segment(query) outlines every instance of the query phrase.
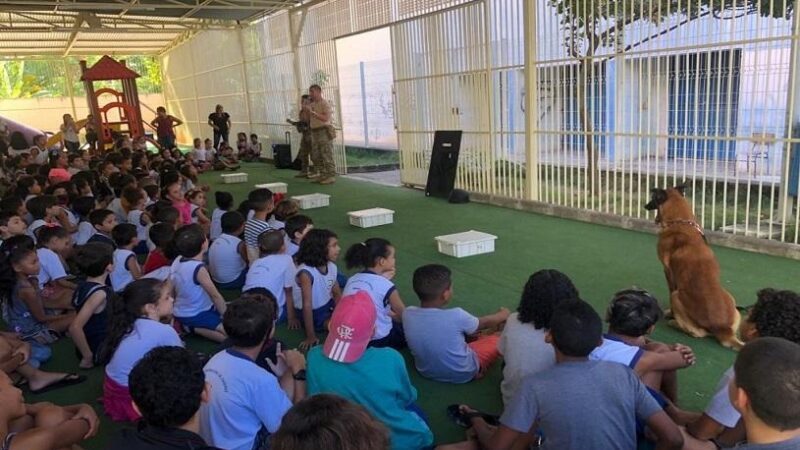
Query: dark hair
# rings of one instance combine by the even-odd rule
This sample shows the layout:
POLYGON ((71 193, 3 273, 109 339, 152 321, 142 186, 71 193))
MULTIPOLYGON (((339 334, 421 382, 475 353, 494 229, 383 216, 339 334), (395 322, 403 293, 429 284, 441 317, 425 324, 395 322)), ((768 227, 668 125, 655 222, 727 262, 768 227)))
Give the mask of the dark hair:
POLYGON ((566 356, 575 357, 586 357, 595 349, 602 339, 602 321, 600 317, 589 304, 579 299, 572 299, 561 302, 555 309, 552 316, 549 331, 555 348, 566 356))
POLYGON ((609 324, 609 330, 626 336, 637 337, 643 336, 662 318, 663 313, 656 299, 647 291, 636 288, 632 288, 616 292, 608 307, 606 319, 609 324))
POLYGON ((290 199, 284 199, 277 204, 275 208, 274 215, 276 219, 282 222, 286 220, 290 217, 297 214, 299 210, 299 205, 297 201, 290 199))
POLYGON ((77 247, 75 255, 75 263, 82 274, 91 277, 97 277, 105 273, 106 269, 113 261, 113 248, 110 244, 103 242, 90 242, 82 246, 77 247))
POLYGON ((160 205, 162 206, 157 206, 155 216, 157 222, 161 222, 168 223, 173 225, 176 224, 180 217, 180 213, 177 208, 170 205, 160 205))
MULTIPOLYGON (((122 192, 127 188, 131 187, 137 183, 136 179, 134 176, 127 174, 121 174, 118 171, 114 174, 120 174, 111 178, 116 178, 115 182, 109 181, 112 185, 115 197, 120 197, 122 192)), ((130 159, 128 158, 122 158, 125 159, 130 159)))
POLYGON ((745 391, 754 414, 769 427, 781 431, 795 430, 800 428, 800 345, 782 338, 766 337, 752 340, 739 352, 734 367, 735 377, 734 382, 737 387, 745 391))
POLYGON ((269 189, 265 188, 260 188, 252 191, 248 194, 248 198, 247 203, 250 209, 257 211, 263 211, 267 209, 269 203, 273 201, 273 193, 269 189))
POLYGON ((38 183, 37 177, 29 176, 22 176, 17 179, 15 191, 14 192, 17 197, 24 199, 30 194, 30 190, 33 185, 38 183))
POLYGON ((157 112, 162 112, 160 111, 166 112, 166 110, 164 106, 158 106, 156 109, 157 112))
POLYGON ((277 300, 271 291, 263 287, 254 287, 242 292, 240 298, 241 299, 252 299, 268 305, 272 309, 274 316, 278 315, 279 308, 277 300))
POLYGON ((364 407, 333 394, 318 394, 303 400, 292 407, 283 417, 280 428, 271 438, 271 449, 276 450, 388 450, 390 446, 390 437, 388 429, 383 423, 371 416, 364 407))
POLYGON ((233 206, 234 200, 232 194, 228 192, 222 191, 215 191, 215 201, 218 208, 226 211, 230 210, 233 206))
POLYGON ((30 146, 25 136, 22 132, 18 131, 10 132, 9 139, 10 145, 12 149, 19 150, 27 150, 30 146))
POLYGON ((191 169, 192 165, 186 164, 180 167, 179 171, 180 175, 181 175, 190 180, 194 183, 198 183, 198 179, 196 175, 191 173, 191 169))
POLYGON ((307 265, 313 267, 319 267, 326 266, 328 262, 328 246, 331 239, 338 237, 335 233, 326 229, 312 229, 306 236, 301 243, 299 250, 296 255, 298 263, 307 265))
POLYGON ((278 253, 284 245, 284 233, 280 230, 268 230, 261 233, 258 238, 259 249, 262 254, 269 255, 278 253))
POLYGON ((8 226, 8 223, 12 217, 19 216, 17 212, 13 211, 0 210, 0 226, 8 226))
POLYGON ((245 219, 243 215, 237 211, 228 211, 223 213, 220 219, 221 229, 223 233, 231 234, 236 232, 245 224, 245 219))
POLYGON ((36 254, 36 249, 26 246, 18 246, 10 250, 9 259, 11 266, 18 264, 27 257, 31 254, 36 254))
POLYGON ((173 226, 164 222, 159 222, 152 225, 148 233, 150 239, 157 247, 162 248, 166 247, 169 243, 173 241, 175 231, 173 226))
POLYGON ((95 206, 95 198, 86 196, 76 198, 72 203, 72 210, 82 219, 88 219, 89 214, 94 210, 95 206))
POLYGON ((111 302, 112 308, 109 325, 109 331, 105 343, 101 348, 99 359, 102 364, 108 364, 123 338, 132 331, 135 321, 143 315, 142 310, 148 304, 156 304, 160 297, 164 282, 151 278, 143 278, 130 282, 123 290, 118 301, 111 302))
POLYGON ((126 223, 121 223, 114 227, 111 234, 114 241, 117 246, 120 247, 128 245, 137 237, 137 229, 134 224, 126 223))
POLYGON ((47 209, 57 205, 57 200, 55 196, 49 195, 40 195, 42 196, 33 197, 26 202, 26 207, 34 220, 43 219, 46 215, 47 209))
POLYGON ((11 196, 5 198, 0 201, 0 210, 12 212, 16 214, 21 206, 23 205, 24 201, 22 198, 15 196, 11 196))
POLYGON ((517 309, 518 319, 521 323, 533 323, 535 329, 544 329, 549 328, 551 318, 554 308, 563 300, 579 298, 579 292, 568 276, 557 270, 551 269, 542 269, 531 275, 524 286, 519 305, 517 309))
POLYGON ((0 248, 0 303, 9 296, 16 282, 16 275, 12 265, 12 254, 19 249, 27 249, 31 251, 35 251, 35 245, 32 238, 26 235, 13 236, 7 239, 0 248))
POLYGON ((437 264, 431 264, 418 267, 413 274, 413 288, 419 299, 423 302, 433 301, 436 300, 452 285, 450 269, 443 265, 437 264))
POLYGON ((142 187, 149 199, 152 199, 158 196, 159 192, 159 190, 158 185, 154 184, 149 184, 142 187))
POLYGON ((124 188, 121 194, 121 198, 127 203, 130 208, 132 208, 140 201, 145 198, 143 191, 139 188, 130 186, 125 188, 124 188))
POLYGON ((100 210, 95 210, 90 213, 88 218, 90 223, 94 226, 101 225, 105 221, 107 217, 114 214, 113 212, 107 209, 98 209, 100 210))
POLYGON ((388 240, 381 238, 369 238, 363 242, 357 243, 351 246, 346 252, 345 257, 347 268, 356 268, 354 267, 370 268, 375 266, 380 258, 387 258, 390 253, 391 244, 388 240))
POLYGON ((778 290, 767 288, 759 291, 757 295, 757 301, 751 310, 747 319, 755 326, 759 337, 773 337, 782 338, 800 344, 800 294, 787 290, 778 290))
POLYGON ((37 243, 39 247, 44 247, 54 239, 58 238, 61 239, 68 238, 72 235, 64 228, 60 226, 55 225, 53 226, 45 226, 39 227, 36 231, 37 243))
POLYGON ((149 425, 160 428, 180 427, 190 421, 200 408, 202 393, 205 387, 205 376, 200 359, 192 352, 182 347, 166 346, 153 348, 134 366, 129 375, 129 388, 132 399, 142 414, 142 420, 149 425))
POLYGON ((182 226, 175 232, 173 240, 176 249, 179 255, 184 257, 191 258, 196 256, 202 252, 203 245, 206 240, 205 234, 202 228, 199 224, 191 224, 182 226))
POLYGON ((313 222, 311 218, 305 215, 298 214, 292 216, 287 219, 285 223, 284 230, 289 238, 289 239, 293 241, 296 233, 301 232, 305 229, 310 225, 313 225, 313 222))
POLYGON ((248 348, 260 345, 270 334, 275 316, 274 310, 266 304, 251 298, 237 299, 229 304, 223 317, 223 326, 230 341, 234 346, 248 348))
POLYGON ((312 84, 309 88, 309 90, 315 90, 322 91, 322 89, 320 85, 316 84, 312 84))

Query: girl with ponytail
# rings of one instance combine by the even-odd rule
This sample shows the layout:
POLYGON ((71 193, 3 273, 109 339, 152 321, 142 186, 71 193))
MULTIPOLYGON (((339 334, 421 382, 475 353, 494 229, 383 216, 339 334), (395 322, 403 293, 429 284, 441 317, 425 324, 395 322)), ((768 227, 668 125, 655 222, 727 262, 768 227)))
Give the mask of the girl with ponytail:
POLYGON ((154 279, 139 279, 128 284, 117 301, 113 305, 108 335, 105 344, 100 353, 100 363, 107 363, 103 388, 103 401, 106 413, 115 421, 135 421, 141 417, 133 408, 128 385, 128 376, 135 365, 144 355, 154 348, 164 346, 183 346, 181 339, 170 324, 173 308, 172 288, 169 282, 164 282, 154 279))

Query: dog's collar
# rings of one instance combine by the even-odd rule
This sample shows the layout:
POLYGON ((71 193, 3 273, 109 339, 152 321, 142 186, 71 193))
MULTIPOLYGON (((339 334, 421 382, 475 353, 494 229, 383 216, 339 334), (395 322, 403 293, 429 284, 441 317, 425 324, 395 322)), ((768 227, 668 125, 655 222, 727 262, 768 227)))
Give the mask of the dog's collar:
POLYGON ((674 225, 687 225, 693 227, 705 240, 705 234, 702 228, 696 221, 692 220, 681 219, 673 220, 661 222, 661 228, 668 228, 674 225))

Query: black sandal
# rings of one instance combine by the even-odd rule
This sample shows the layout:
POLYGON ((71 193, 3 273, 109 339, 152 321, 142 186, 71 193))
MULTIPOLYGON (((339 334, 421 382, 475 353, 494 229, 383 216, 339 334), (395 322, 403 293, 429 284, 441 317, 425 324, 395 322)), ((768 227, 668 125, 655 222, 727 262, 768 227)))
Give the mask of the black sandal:
POLYGON ((456 424, 464 428, 472 428, 471 418, 480 417, 488 424, 492 426, 499 426, 499 416, 486 413, 480 411, 468 412, 463 412, 461 409, 461 405, 457 404, 453 404, 448 406, 446 410, 448 418, 452 420, 456 424))

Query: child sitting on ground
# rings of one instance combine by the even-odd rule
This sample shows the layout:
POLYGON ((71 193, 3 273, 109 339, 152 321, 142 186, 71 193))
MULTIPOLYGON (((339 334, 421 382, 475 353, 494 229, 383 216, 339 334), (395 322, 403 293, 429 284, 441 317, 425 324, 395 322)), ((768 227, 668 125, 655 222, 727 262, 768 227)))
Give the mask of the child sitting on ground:
POLYGON ((276 298, 277 306, 276 316, 278 323, 288 322, 290 329, 300 329, 300 324, 296 317, 294 308, 286 308, 286 298, 291 298, 296 269, 291 256, 285 254, 284 236, 282 231, 272 230, 263 233, 259 238, 261 257, 254 262, 248 269, 243 289, 245 291, 259 287, 267 289, 276 298))
POLYGON ((79 283, 72 300, 72 304, 78 313, 69 328, 70 336, 76 346, 76 353, 80 359, 79 368, 88 369, 98 364, 100 347, 105 340, 108 330, 109 305, 112 298, 113 292, 107 285, 107 278, 113 267, 113 250, 110 246, 100 243, 91 243, 77 248, 75 262, 81 273, 87 278, 79 283))
POLYGON ((113 256, 113 270, 110 275, 110 281, 114 292, 118 293, 122 292, 129 283, 140 278, 142 274, 136 255, 133 250, 138 245, 137 228, 132 224, 124 223, 116 226, 111 233, 117 247, 114 251, 113 256))
POLYGON ((178 254, 171 268, 171 277, 176 293, 174 310, 176 319, 192 332, 216 342, 222 342, 225 338, 221 316, 227 307, 224 299, 215 286, 203 261, 204 255, 208 249, 208 241, 200 226, 196 224, 184 226, 177 230, 174 237, 174 244, 178 254))
POLYGON ((230 211, 234 205, 234 200, 232 195, 228 192, 220 191, 215 191, 215 201, 217 206, 212 212, 210 228, 210 239, 212 242, 216 239, 223 233, 221 225, 221 218, 224 213, 230 211))
POLYGON ((209 249, 209 271, 213 280, 219 289, 241 289, 244 284, 247 273, 247 253, 245 244, 240 237, 244 231, 245 221, 243 216, 237 211, 228 211, 223 214, 221 218, 222 233, 214 240, 209 249))
POLYGON ((87 242, 101 242, 110 245, 114 248, 116 248, 116 244, 111 236, 114 227, 118 224, 116 216, 111 210, 105 209, 99 209, 91 212, 89 216, 89 221, 95 229, 95 233, 89 238, 87 242))
POLYGON ((25 235, 27 226, 24 220, 15 211, 0 211, 0 248, 3 242, 13 236, 25 235))
POLYGON ((201 362, 193 352, 180 347, 158 347, 148 352, 135 366, 129 375, 129 387, 134 406, 143 416, 137 429, 124 428, 112 441, 110 448, 145 450, 184 450, 188 449, 219 450, 208 446, 200 435, 200 420, 199 411, 202 404, 208 403, 212 394, 205 382, 205 376, 201 362))
POLYGON ((192 224, 191 209, 191 205, 184 197, 184 195, 181 189, 181 185, 179 181, 174 181, 166 186, 162 191, 162 198, 170 202, 173 207, 177 209, 180 215, 179 222, 183 225, 192 224))
POLYGON ((207 234, 210 230, 210 220, 207 216, 205 211, 206 203, 206 194, 202 190, 197 189, 187 192, 186 197, 190 203, 190 207, 192 222, 200 225, 207 234))
POLYGON ((72 204, 72 209, 78 219, 78 224, 77 231, 74 238, 74 244, 78 246, 85 245, 96 232, 95 228, 89 220, 89 216, 95 208, 95 197, 84 196, 74 200, 72 204))
POLYGON ((306 350, 319 343, 316 333, 326 331, 325 322, 330 318, 332 310, 341 296, 341 291, 337 283, 337 268, 334 262, 338 257, 340 250, 337 235, 331 231, 323 229, 314 229, 309 232, 303 240, 299 251, 296 257, 298 264, 293 292, 293 301, 296 315, 305 331, 306 337, 304 341, 300 343, 300 348, 306 350))
POLYGON ((99 360, 102 364, 106 364, 103 388, 103 403, 106 413, 113 421, 137 421, 141 415, 132 406, 131 396, 128 387, 130 372, 140 359, 152 349, 161 346, 183 346, 182 342, 172 326, 161 322, 169 319, 173 312, 173 304, 172 289, 169 283, 151 279, 141 279, 133 282, 126 287, 118 301, 112 303, 112 316, 106 343, 102 348, 99 360))
POLYGON ((93 436, 97 433, 99 422, 97 415, 90 405, 82 404, 61 407, 48 403, 25 404, 21 392, 6 374, 0 371, 0 402, 3 406, 0 410, 0 447, 4 450, 45 450, 70 448, 93 436))
POLYGON ((392 280, 396 273, 395 249, 388 240, 380 238, 370 238, 363 242, 355 244, 349 248, 345 255, 345 259, 348 269, 359 268, 363 270, 349 278, 343 290, 343 295, 350 295, 358 291, 366 291, 375 306, 377 315, 375 332, 370 343, 374 347, 391 347, 399 350, 406 346, 406 341, 401 321, 405 306, 392 280))
POLYGON ((57 200, 54 196, 42 195, 30 199, 26 201, 26 206, 27 210, 31 216, 32 221, 27 230, 27 234, 36 242, 38 242, 38 232, 41 227, 46 226, 57 225, 58 223, 55 218, 58 211, 57 200))
POLYGON ((221 448, 232 450, 268 449, 268 435, 277 432, 283 416, 293 403, 301 400, 306 396, 305 377, 305 358, 295 350, 284 351, 279 358, 286 364, 275 376, 257 365, 255 361, 265 343, 274 333, 275 312, 271 306, 253 299, 239 299, 231 303, 224 315, 224 328, 233 346, 214 355, 205 366, 206 381, 212 390, 211 400, 201 410, 201 433, 208 442, 221 448))
POLYGON ((272 229, 267 220, 269 215, 273 212, 274 208, 273 193, 268 189, 262 188, 251 191, 248 195, 247 204, 253 212, 253 216, 246 221, 244 233, 244 240, 247 246, 248 262, 252 263, 259 257, 259 253, 258 237, 264 232, 272 229))
POLYGON ((553 367, 556 362, 553 347, 544 340, 554 310, 560 302, 580 297, 578 291, 568 276, 556 270, 546 269, 532 274, 525 284, 517 311, 511 314, 505 324, 497 349, 503 357, 503 377, 501 388, 504 405, 508 405, 520 384, 526 377, 553 367))
POLYGON ((632 368, 663 405, 663 398, 655 393, 661 392, 670 402, 677 402, 677 379, 676 370, 691 366, 695 361, 695 356, 689 347, 679 344, 671 346, 648 340, 647 336, 653 332, 656 324, 663 314, 656 299, 644 290, 633 288, 617 292, 610 303, 606 319, 609 325, 608 333, 604 334, 603 341, 589 356, 589 360, 616 362, 632 368))
POLYGON ((299 212, 299 205, 297 201, 290 199, 284 199, 277 204, 273 213, 268 221, 272 228, 278 230, 283 230, 285 227, 285 223, 287 219, 295 215, 299 212))
POLYGON ((40 271, 38 275, 40 294, 46 308, 58 310, 72 309, 71 300, 76 284, 69 280, 65 258, 70 256, 73 247, 71 236, 62 226, 46 226, 39 229, 39 248, 37 254, 40 265, 40 271))
POLYGON ((363 406, 390 429, 392 448, 401 449, 417 449, 428 448, 433 442, 433 435, 421 414, 421 410, 416 406, 417 392, 410 381, 403 357, 396 350, 389 348, 368 348, 376 323, 376 310, 367 292, 357 292, 352 295, 343 297, 336 306, 330 321, 330 331, 323 346, 311 349, 308 354, 308 394, 334 393, 363 406))
POLYGON ((466 339, 470 336, 476 336, 479 331, 496 328, 505 322, 509 315, 508 309, 502 307, 494 314, 477 318, 460 308, 443 309, 450 302, 452 295, 451 271, 443 265, 431 264, 417 268, 413 275, 413 288, 420 300, 421 307, 407 307, 403 314, 403 323, 409 347, 414 358, 416 368, 422 376, 442 382, 457 383, 465 383, 482 377, 499 355, 497 346, 500 337, 498 333, 484 334, 467 343, 466 339))
POLYGON ((163 267, 170 266, 175 256, 170 249, 173 239, 175 230, 173 225, 161 222, 151 225, 149 232, 149 237, 155 247, 152 251, 150 251, 142 269, 143 274, 147 274, 163 267))
POLYGON ((297 214, 288 218, 285 224, 284 232, 285 232, 289 242, 287 244, 286 253, 291 256, 294 257, 299 250, 300 244, 303 239, 310 230, 313 229, 313 222, 311 218, 305 215, 297 214))
POLYGON ((147 240, 148 227, 152 222, 149 216, 145 211, 146 199, 146 194, 141 188, 127 188, 123 193, 124 202, 123 205, 127 211, 127 223, 135 226, 137 233, 137 245, 133 248, 135 255, 145 255, 148 253, 147 240))

